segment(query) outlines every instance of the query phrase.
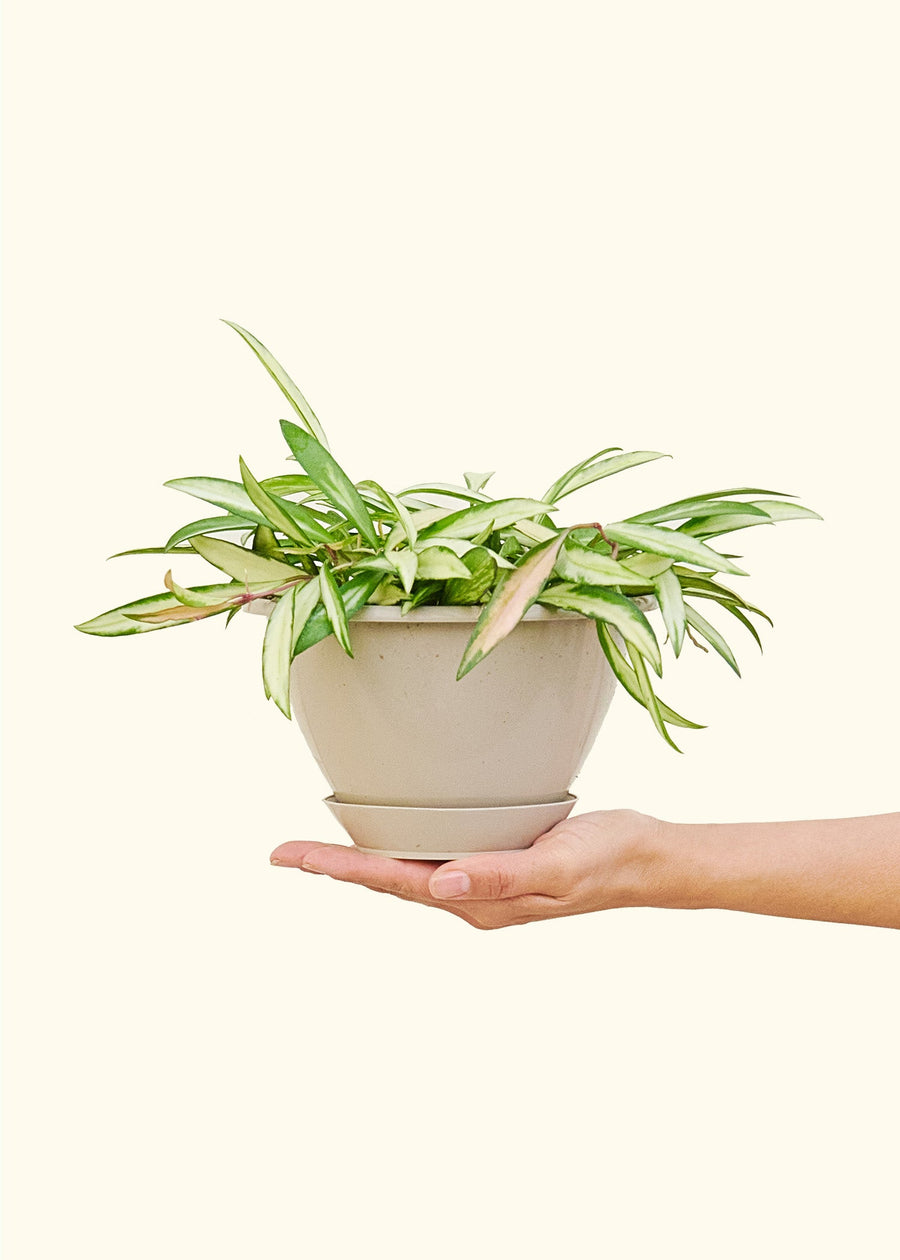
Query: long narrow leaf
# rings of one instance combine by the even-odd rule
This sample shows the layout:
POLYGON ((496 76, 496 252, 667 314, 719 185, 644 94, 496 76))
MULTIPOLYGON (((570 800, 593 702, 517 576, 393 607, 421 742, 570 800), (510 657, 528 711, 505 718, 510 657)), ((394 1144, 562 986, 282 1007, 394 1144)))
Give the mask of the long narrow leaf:
POLYGON ((648 583, 646 578, 629 570, 627 566, 601 553, 582 546, 570 539, 560 553, 556 565, 556 572, 563 580, 591 585, 635 587, 646 587, 648 583))
POLYGON ((680 753, 681 749, 675 744, 668 732, 662 718, 659 704, 648 675, 645 659, 629 641, 626 646, 644 706, 649 713, 658 732, 669 745, 676 751, 680 753))
POLYGON ((281 597, 269 619, 263 645, 262 662, 264 687, 267 698, 271 697, 285 716, 290 718, 290 668, 294 643, 306 624, 320 598, 319 579, 315 578, 304 586, 295 587, 293 591, 281 597))
POLYGON ((626 518, 628 524, 655 524, 675 520, 685 520, 699 516, 709 517, 741 514, 760 517, 764 521, 772 518, 762 509, 733 500, 716 500, 695 498, 663 506, 657 509, 626 518))
POLYGON ((728 559, 699 541, 684 534, 680 531, 647 525, 634 525, 623 522, 605 526, 605 533, 609 539, 622 545, 677 559, 689 564, 694 564, 717 571, 746 576, 746 572, 728 559))
POLYGON ((489 496, 478 491, 457 486, 450 483, 429 482, 412 485, 399 492, 401 498, 411 495, 426 494, 436 494, 463 500, 473 504, 489 501, 489 496))
MULTIPOLYGON (((74 627, 81 632, 102 637, 117 637, 137 634, 165 628, 165 624, 142 623, 129 619, 133 615, 178 609, 180 602, 173 593, 166 591, 116 607, 74 627)), ((209 597, 214 605, 241 593, 245 589, 240 584, 232 582, 227 584, 206 585, 193 588, 195 594, 209 597)), ((174 625, 179 623, 165 623, 174 625)))
POLYGON ((553 483, 542 497, 545 502, 553 504, 563 491, 567 483, 584 469, 598 460, 614 451, 620 451, 622 447, 608 447, 580 461, 565 472, 553 483))
MULTIPOLYGON (((340 596, 348 621, 365 606, 382 580, 384 575, 377 572, 366 572, 354 576, 340 588, 340 596)), ((301 653, 326 638, 333 632, 331 623, 324 607, 320 605, 314 610, 302 632, 296 640, 294 647, 294 655, 301 653)))
POLYGON ((243 486, 254 505, 270 523, 272 527, 303 546, 308 546, 312 540, 299 526, 293 515, 279 505, 278 501, 263 488, 250 471, 242 457, 238 457, 243 486))
POLYGON ((456 678, 461 679, 505 638, 519 622, 539 594, 552 572, 567 534, 563 533, 535 547, 517 568, 507 573, 481 614, 464 652, 456 678))
POLYGON ((719 631, 707 621, 703 617, 694 607, 686 602, 685 607, 687 623, 702 636, 729 665, 740 678, 741 675, 740 669, 729 645, 719 631))
POLYGON ((207 593, 183 587, 174 580, 171 570, 168 570, 164 578, 164 584, 167 589, 174 594, 179 603, 188 607, 208 607, 223 603, 220 595, 211 596, 207 593))
MULTIPOLYGON (((270 525, 271 523, 253 503, 242 484, 225 479, 201 477, 173 479, 164 483, 166 487, 175 489, 212 504, 256 524, 270 525)), ((331 539, 330 534, 317 522, 308 509, 273 495, 281 508, 296 518, 304 529, 314 541, 328 543, 331 539)))
POLYGON ((420 530, 420 538, 426 539, 433 535, 441 535, 445 537, 475 538, 485 530, 498 530, 535 516, 544 515, 548 510, 549 504, 529 499, 505 499, 477 505, 443 517, 420 530))
POLYGON ((190 523, 182 527, 171 536, 165 545, 164 551, 171 551, 180 543, 197 535, 246 529, 255 523, 245 516, 229 515, 216 517, 204 518, 190 523))
POLYGON ((348 656, 353 656, 349 635, 347 614, 337 584, 328 564, 323 564, 319 573, 322 602, 336 638, 348 656))
POLYGON ((697 574, 690 570, 675 566, 675 572, 685 593, 697 596, 704 594, 721 602, 730 602, 739 606, 746 612, 751 612, 762 617, 770 626, 774 625, 772 619, 760 608, 747 602, 741 595, 725 585, 714 580, 697 574))
POLYGON ((309 433, 327 450, 329 446, 325 433, 312 408, 298 387, 283 367, 260 341, 251 333, 232 321, 222 320, 235 330, 251 348, 304 424, 309 433))
POLYGON ((658 675, 662 675, 662 663, 659 645, 652 627, 646 617, 634 603, 624 595, 600 587, 578 586, 561 584, 546 589, 540 596, 540 604, 571 610, 599 621, 606 621, 615 627, 626 641, 631 643, 650 661, 658 675))
POLYGON ((388 509, 393 512, 396 520, 404 532, 410 548, 415 548, 417 541, 417 530, 411 514, 406 505, 401 502, 399 498, 376 482, 372 481, 358 483, 362 486, 372 487, 388 509))
POLYGON ((290 421, 281 420, 281 429, 289 447, 301 465, 334 505, 346 515, 369 545, 377 549, 378 541, 371 518, 363 501, 351 480, 325 447, 312 437, 290 421))
POLYGON ((210 563, 240 582, 277 582, 299 577, 301 571, 295 567, 259 554, 224 540, 201 535, 191 540, 193 549, 210 563))
POLYGON ((553 502, 599 480, 636 466, 662 458, 671 458, 664 453, 652 451, 635 451, 613 456, 596 464, 589 464, 570 476, 561 489, 557 489, 553 496, 553 502))
POLYGON ((667 569, 656 578, 654 583, 661 613, 676 657, 680 656, 685 632, 686 618, 682 589, 678 578, 671 569, 667 569))
MULTIPOLYGON (((646 707, 634 673, 620 652, 614 640, 610 628, 602 622, 597 622, 597 629, 602 648, 616 677, 631 697, 644 707, 646 707)), ((661 717, 667 724, 689 729, 706 729, 702 725, 689 720, 678 714, 657 697, 657 703, 661 717)))

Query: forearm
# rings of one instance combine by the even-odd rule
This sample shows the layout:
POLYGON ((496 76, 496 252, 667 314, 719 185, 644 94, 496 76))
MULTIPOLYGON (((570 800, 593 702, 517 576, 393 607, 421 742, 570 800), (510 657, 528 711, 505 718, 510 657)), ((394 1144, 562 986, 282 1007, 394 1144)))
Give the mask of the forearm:
POLYGON ((900 928, 900 813, 858 818, 788 822, 725 824, 660 824, 656 842, 657 902, 673 908, 716 908, 770 915, 900 928))

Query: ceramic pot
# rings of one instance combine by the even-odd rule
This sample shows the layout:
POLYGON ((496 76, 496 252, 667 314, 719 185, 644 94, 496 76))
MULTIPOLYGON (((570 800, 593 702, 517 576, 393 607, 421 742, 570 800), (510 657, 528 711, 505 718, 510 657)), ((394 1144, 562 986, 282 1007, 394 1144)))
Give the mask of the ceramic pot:
POLYGON ((599 643, 594 622, 576 614, 532 607, 511 633, 461 681, 455 675, 481 608, 424 606, 402 617, 397 607, 367 606, 351 621, 352 660, 331 635, 294 659, 291 669, 291 706, 297 721, 333 792, 327 803, 360 848, 397 856, 439 859, 478 851, 526 847, 569 812, 575 800, 568 791, 584 762, 612 700, 616 683, 599 643))

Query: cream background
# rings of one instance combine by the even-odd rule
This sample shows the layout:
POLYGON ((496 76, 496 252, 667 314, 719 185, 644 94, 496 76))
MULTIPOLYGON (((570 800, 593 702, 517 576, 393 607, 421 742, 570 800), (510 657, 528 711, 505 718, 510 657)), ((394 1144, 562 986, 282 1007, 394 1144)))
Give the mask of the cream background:
POLYGON ((342 838, 320 803, 324 787, 298 735, 262 697, 255 618, 110 643, 74 634, 72 623, 161 586, 161 557, 104 561, 114 550, 161 542, 193 509, 161 481, 198 472, 234 477, 240 452, 260 476, 282 469, 281 398, 220 315, 251 327, 297 376, 351 471, 393 484, 492 466, 498 490, 538 494, 559 470, 602 445, 661 447, 677 457, 582 494, 582 505, 609 518, 694 491, 754 482, 795 492, 827 518, 738 536, 753 577, 744 586, 777 620, 763 659, 735 627, 745 679, 697 653, 669 672, 663 695, 711 725, 672 754, 633 705, 618 699, 578 787, 582 809, 629 805, 678 820, 716 820, 869 814, 896 808, 896 553, 898 205, 898 13, 893 3, 508 3, 153 4, 8 0, 7 9, 6 835, 7 1249, 8 1260, 353 1257, 896 1257, 898 935, 885 931, 714 913, 619 912, 484 934, 439 913, 268 866, 269 849, 288 837, 342 838))

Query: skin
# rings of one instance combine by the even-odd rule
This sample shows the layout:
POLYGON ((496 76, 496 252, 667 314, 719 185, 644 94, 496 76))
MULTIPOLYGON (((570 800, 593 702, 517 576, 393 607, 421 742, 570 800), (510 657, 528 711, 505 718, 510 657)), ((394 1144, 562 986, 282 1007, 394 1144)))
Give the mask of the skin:
POLYGON ((566 820, 538 839, 529 850, 489 854, 443 863, 390 859, 363 854, 351 847, 300 841, 282 844, 270 855, 272 864, 320 874, 447 911, 484 931, 564 916, 625 907, 714 908, 777 916, 900 928, 900 814, 817 821, 725 824, 676 824, 629 810, 594 812, 566 820))

